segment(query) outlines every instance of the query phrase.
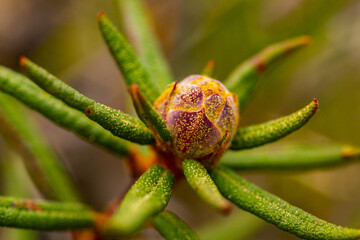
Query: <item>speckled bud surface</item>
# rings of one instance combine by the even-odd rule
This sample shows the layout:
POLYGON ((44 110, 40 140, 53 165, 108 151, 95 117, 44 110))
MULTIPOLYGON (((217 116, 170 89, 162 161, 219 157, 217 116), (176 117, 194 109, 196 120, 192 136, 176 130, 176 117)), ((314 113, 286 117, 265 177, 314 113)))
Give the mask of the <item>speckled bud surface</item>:
POLYGON ((155 102, 154 107, 162 117, 171 133, 172 137, 172 151, 178 156, 185 158, 199 159, 203 160, 212 157, 223 143, 225 136, 230 136, 227 140, 227 145, 229 145, 230 140, 236 131, 239 120, 239 116, 236 96, 227 90, 222 83, 214 79, 200 75, 191 75, 179 83, 174 84, 161 95, 155 102))

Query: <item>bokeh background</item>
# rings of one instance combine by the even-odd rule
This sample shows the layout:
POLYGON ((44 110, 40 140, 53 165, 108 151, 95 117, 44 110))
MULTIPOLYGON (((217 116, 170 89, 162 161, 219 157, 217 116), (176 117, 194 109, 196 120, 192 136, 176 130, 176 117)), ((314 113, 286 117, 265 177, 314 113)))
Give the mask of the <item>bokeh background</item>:
MULTIPOLYGON (((216 64, 214 77, 221 80, 238 64, 270 43, 301 35, 309 35, 314 39, 313 44, 285 61, 277 64, 263 75, 256 94, 242 116, 241 125, 258 123, 291 113, 305 105, 315 97, 319 100, 320 110, 304 128, 270 147, 297 141, 312 144, 336 143, 360 146, 360 1, 352 0, 271 0, 196 0, 147 0, 147 5, 163 49, 177 79, 181 80, 188 75, 200 72, 209 59, 214 59, 216 64)), ((118 11, 111 0, 0 0, 0 64, 19 70, 18 57, 24 54, 86 95, 102 103, 130 113, 134 112, 126 94, 126 88, 97 28, 95 18, 98 11, 102 10, 122 29, 122 21, 118 11)), ((321 218, 337 224, 360 228, 360 163, 355 163, 335 168, 302 172, 290 171, 240 172, 243 176, 291 203, 321 218)), ((123 161, 109 153, 91 145, 29 110, 37 121, 40 128, 73 176, 85 202, 100 210, 114 197, 126 190, 131 181, 123 161)), ((222 239, 299 239, 262 221, 258 221, 241 211, 234 211, 235 217, 229 219, 218 215, 202 203, 186 184, 179 182, 169 207, 196 229, 200 231, 211 224, 226 223, 231 229, 250 229, 249 222, 253 222, 254 232, 244 238, 226 236, 222 239)), ((68 239, 67 233, 42 234, 42 239, 68 239)), ((153 230, 146 230, 143 235, 151 239, 161 239, 153 230)), ((0 141, 0 151, 5 151, 5 145, 0 141)))

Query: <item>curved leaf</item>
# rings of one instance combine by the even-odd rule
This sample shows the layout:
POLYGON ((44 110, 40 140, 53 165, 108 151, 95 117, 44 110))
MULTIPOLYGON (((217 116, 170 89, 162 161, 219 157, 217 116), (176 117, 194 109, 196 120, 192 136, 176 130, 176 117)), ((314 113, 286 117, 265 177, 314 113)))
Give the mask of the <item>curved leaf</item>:
POLYGON ((104 226, 104 231, 111 235, 129 235, 140 229, 146 222, 149 218, 160 212, 166 207, 171 195, 172 189, 174 182, 174 175, 160 166, 154 165, 138 179, 136 183, 131 188, 115 213, 109 221, 104 226))
POLYGON ((238 98, 239 104, 239 111, 241 112, 252 94, 259 78, 259 76, 268 66, 273 64, 277 60, 283 57, 287 56, 291 53, 311 43, 311 39, 307 36, 299 37, 274 44, 267 47, 263 50, 251 58, 240 64, 228 77, 224 83, 230 91, 236 94, 238 98))
POLYGON ((40 230, 66 230, 75 229, 92 228, 95 224, 96 214, 91 211, 84 205, 72 203, 61 203, 46 201, 37 201, 17 198, 0 196, 0 226, 5 227, 12 227, 29 229, 40 230))
POLYGON ((159 113, 155 110, 148 100, 144 97, 140 91, 138 86, 134 83, 129 89, 136 111, 140 119, 146 124, 156 137, 160 136, 163 141, 166 142, 170 141, 171 137, 170 131, 168 129, 163 119, 159 113))
POLYGON ((33 181, 44 196, 54 200, 67 201, 80 201, 80 196, 71 178, 62 164, 60 160, 43 138, 35 124, 30 117, 26 115, 24 109, 13 99, 0 92, 0 131, 9 146, 22 156, 22 159, 33 181))
POLYGON ((153 104, 161 92, 156 86, 156 84, 151 79, 148 72, 146 71, 138 60, 134 52, 134 51, 124 38, 110 21, 104 14, 105 13, 100 12, 98 16, 98 24, 101 32, 114 58, 124 77, 124 80, 129 88, 134 82, 139 85, 140 89, 149 100, 153 104))
POLYGON ((75 109, 71 108, 61 101, 48 94, 24 76, 4 67, 0 66, 0 90, 5 92, 15 97, 29 107, 37 111, 49 119, 61 126, 83 137, 88 140, 106 148, 122 156, 129 154, 129 150, 125 141, 117 137, 116 137, 96 123, 89 119, 82 113, 75 109))
POLYGON ((235 152, 231 151, 227 152, 220 161, 221 164, 233 169, 240 170, 267 170, 271 169, 290 170, 301 170, 335 166, 348 163, 353 160, 360 160, 360 150, 352 147, 331 146, 321 147, 288 146, 280 149, 250 150, 239 151, 235 152))
POLYGON ((24 57, 20 58, 20 64, 30 75, 35 83, 47 92, 63 101, 70 106, 86 114, 86 116, 96 122, 116 136, 134 142, 141 144, 150 144, 154 142, 154 138, 152 134, 142 122, 120 111, 96 102, 93 100, 83 95, 59 79, 49 73, 44 69, 24 57))
POLYGON ((143 5, 141 0, 115 0, 120 9, 125 21, 125 27, 130 37, 134 42, 135 46, 138 51, 140 59, 144 66, 150 74, 153 83, 156 84, 157 88, 162 92, 174 81, 171 71, 161 50, 158 42, 149 23, 150 23, 147 12, 143 5))
POLYGON ((308 122, 310 118, 314 115, 318 108, 318 102, 315 98, 311 103, 302 109, 290 115, 274 120, 264 123, 256 125, 246 127, 238 129, 232 141, 231 148, 235 150, 257 147, 277 140, 284 137, 298 129, 308 122))
MULTIPOLYGON (((1 180, 3 184, 4 182, 3 189, 5 194, 18 197, 30 197, 32 194, 32 189, 31 180, 26 172, 26 170, 23 166, 22 162, 14 155, 10 154, 10 156, 3 159, 1 166, 1 180)), ((19 229, 12 229, 8 228, 1 231, 0 237, 4 239, 17 240, 35 240, 39 239, 39 234, 35 231, 19 229)))
POLYGON ((187 181, 191 187, 199 196, 203 200, 212 207, 219 211, 226 213, 231 210, 231 206, 229 202, 221 195, 218 189, 205 168, 200 162, 193 160, 188 159, 182 162, 182 167, 187 181))
POLYGON ((242 211, 220 219, 212 220, 205 223, 204 226, 197 230, 200 239, 205 240, 216 240, 220 239, 233 240, 248 240, 259 232, 264 225, 265 222, 257 217, 247 212, 242 211))
POLYGON ((250 212, 283 230, 291 233, 301 238, 312 240, 348 240, 360 238, 360 230, 356 229, 352 229, 334 225, 318 218, 298 208, 291 205, 285 201, 271 194, 248 182, 229 169, 221 166, 210 171, 210 174, 222 194, 228 199, 240 208, 250 212))
POLYGON ((168 211, 164 211, 153 217, 152 222, 154 226, 161 235, 167 240, 199 240, 199 238, 196 234, 186 223, 173 213, 168 211))

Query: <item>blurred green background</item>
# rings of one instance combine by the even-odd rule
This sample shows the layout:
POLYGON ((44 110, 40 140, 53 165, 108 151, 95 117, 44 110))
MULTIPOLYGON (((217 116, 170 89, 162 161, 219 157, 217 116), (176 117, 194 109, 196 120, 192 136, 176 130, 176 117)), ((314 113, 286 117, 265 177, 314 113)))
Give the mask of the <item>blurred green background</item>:
MULTIPOLYGON (((274 145, 280 145, 287 142, 299 142, 313 144, 339 143, 360 146, 360 1, 312 0, 200 0, 196 1, 184 0, 147 0, 147 4, 159 39, 178 81, 191 74, 200 73, 207 61, 213 59, 216 64, 214 77, 221 80, 239 63, 271 43, 300 35, 310 35, 314 41, 312 45, 267 71, 263 76, 253 100, 242 115, 241 124, 246 125, 266 121, 295 111, 308 103, 315 97, 320 101, 319 111, 304 128, 274 145)), ((133 112, 132 106, 128 104, 125 85, 97 29, 95 18, 98 11, 102 10, 121 28, 121 18, 111 0, 89 0, 85 1, 65 0, 0 0, 0 64, 19 70, 17 62, 19 56, 25 55, 50 71, 86 95, 102 103, 129 112, 133 112)), ((328 169, 303 172, 241 172, 243 176, 293 204, 321 218, 337 224, 360 228, 360 163, 328 169)), ((109 200, 128 189, 130 178, 122 161, 109 153, 93 146, 57 126, 35 113, 28 111, 36 117, 42 130, 71 172, 86 202, 101 210, 109 200)), ((186 184, 179 183, 169 207, 197 230, 214 221, 225 222, 225 218, 214 212, 202 203, 186 184)), ((298 239, 268 224, 262 224, 256 232, 244 239, 298 239)), ((68 234, 44 234, 44 239, 66 239, 68 234)), ((151 239, 160 239, 153 230, 146 230, 143 234, 151 239)), ((239 220, 238 228, 248 228, 239 220)), ((0 141, 0 152, 6 147, 0 141)))

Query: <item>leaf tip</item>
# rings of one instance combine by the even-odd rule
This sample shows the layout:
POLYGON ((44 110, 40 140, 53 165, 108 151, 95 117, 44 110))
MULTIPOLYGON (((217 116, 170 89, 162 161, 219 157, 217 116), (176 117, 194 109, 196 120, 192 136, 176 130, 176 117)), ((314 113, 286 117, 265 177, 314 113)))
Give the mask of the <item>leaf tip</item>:
POLYGON ((97 19, 98 21, 105 15, 103 11, 99 11, 97 15, 97 19))
POLYGON ((20 56, 19 61, 19 63, 20 67, 24 69, 27 61, 27 58, 24 56, 20 56))
POLYGON ((139 91, 139 88, 137 84, 136 83, 132 83, 130 87, 129 86, 129 91, 130 93, 134 93, 139 91))
POLYGON ((203 70, 202 75, 204 75, 210 77, 212 76, 214 69, 215 65, 215 61, 212 59, 210 59, 207 63, 204 69, 203 70))
POLYGON ((298 40, 299 44, 306 45, 311 45, 313 43, 313 39, 309 36, 300 36, 298 40))
POLYGON ((316 111, 318 109, 319 105, 319 101, 315 98, 313 100, 314 107, 314 111, 316 111))
POLYGON ((214 67, 215 65, 215 60, 214 59, 210 59, 207 64, 209 67, 214 67))
POLYGON ((360 155, 360 149, 353 147, 349 146, 345 146, 347 147, 344 147, 341 153, 341 157, 345 159, 349 159, 355 157, 359 157, 360 155))
POLYGON ((140 104, 141 104, 141 97, 138 85, 135 83, 133 83, 129 88, 128 90, 130 94, 131 97, 135 103, 140 104))
POLYGON ((301 48, 312 44, 313 42, 312 38, 308 36, 300 36, 286 42, 285 43, 284 48, 285 46, 285 52, 286 52, 301 48))
POLYGON ((99 213, 94 213, 95 221, 95 223, 96 229, 100 230, 104 229, 105 224, 108 222, 110 217, 105 214, 99 213))
POLYGON ((231 210, 232 210, 232 206, 230 202, 226 201, 222 206, 221 209, 220 209, 223 214, 226 215, 230 214, 231 210))

